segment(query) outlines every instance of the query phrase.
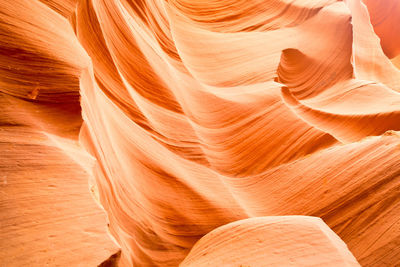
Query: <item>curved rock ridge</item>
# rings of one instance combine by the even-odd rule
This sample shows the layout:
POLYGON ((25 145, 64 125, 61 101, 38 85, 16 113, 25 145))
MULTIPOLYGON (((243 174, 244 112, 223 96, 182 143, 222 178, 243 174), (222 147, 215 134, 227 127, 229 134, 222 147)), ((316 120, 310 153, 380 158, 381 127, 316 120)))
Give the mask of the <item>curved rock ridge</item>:
POLYGON ((50 141, 72 157, 90 176, 92 194, 105 211, 111 237, 121 250, 119 266, 263 266, 267 265, 394 266, 400 263, 400 195, 400 62, 399 33, 400 2, 396 0, 317 0, 197 0, 24 0, 12 1, 2 0, 0 4, 0 91, 7 101, 0 104, 15 107, 4 109, 4 119, 0 118, 0 129, 14 125, 21 125, 48 137, 50 141), (77 139, 91 156, 77 156, 77 139))
POLYGON ((343 241, 319 218, 303 216, 273 216, 269 217, 255 217, 234 222, 217 228, 204 236, 197 242, 180 266, 303 266, 360 266, 343 241))

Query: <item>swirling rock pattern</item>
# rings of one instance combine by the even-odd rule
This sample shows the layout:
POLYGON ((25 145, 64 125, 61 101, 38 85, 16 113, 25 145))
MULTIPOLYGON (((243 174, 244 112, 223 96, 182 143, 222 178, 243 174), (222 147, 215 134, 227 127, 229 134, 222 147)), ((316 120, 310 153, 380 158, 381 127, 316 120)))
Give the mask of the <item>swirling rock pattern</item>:
POLYGON ((53 137, 53 142, 70 154, 69 143, 61 140, 78 140, 95 160, 94 166, 86 161, 78 161, 94 179, 92 192, 107 214, 111 236, 121 249, 120 266, 219 266, 223 265, 240 266, 306 266, 310 264, 328 266, 394 266, 400 262, 400 145, 400 63, 400 2, 396 0, 294 0, 221 0, 41 0, 4 1, 0 1, 0 54, 1 92, 11 99, 19 98, 18 110, 23 110, 31 118, 23 118, 24 123, 53 137))

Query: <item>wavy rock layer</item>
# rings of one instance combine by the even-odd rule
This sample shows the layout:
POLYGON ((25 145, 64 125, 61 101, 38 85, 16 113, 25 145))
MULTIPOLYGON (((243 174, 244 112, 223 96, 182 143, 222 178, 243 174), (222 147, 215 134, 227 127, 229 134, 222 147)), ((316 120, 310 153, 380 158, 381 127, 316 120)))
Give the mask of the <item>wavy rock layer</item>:
MULTIPOLYGON (((270 229, 268 219, 243 219, 267 216, 302 215, 321 217, 346 243, 360 264, 367 266, 394 265, 400 262, 399 236, 400 140, 396 131, 400 130, 400 106, 399 33, 396 27, 400 14, 398 1, 320 0, 217 1, 161 0, 76 0, 32 1, 20 0, 15 3, 1 1, 1 35, 7 37, 0 42, 2 50, 0 54, 1 92, 28 101, 18 107, 31 116, 27 121, 34 129, 76 141, 78 130, 81 143, 96 160, 93 170, 95 196, 107 212, 111 236, 122 250, 120 264, 124 266, 169 266, 207 260, 209 256, 197 256, 205 241, 216 248, 217 265, 234 253, 218 244, 224 240, 207 233, 217 228, 224 236, 235 235, 231 225, 243 228, 243 242, 248 242, 255 234, 247 224, 254 221, 264 242, 279 237, 279 226, 287 217, 274 217, 278 226, 270 229)), ((325 252, 307 260, 315 263, 335 265, 334 259, 350 266, 358 265, 344 244, 320 221, 303 217, 291 220, 287 235, 271 249, 283 250, 300 246, 299 250, 287 250, 288 257, 277 257, 273 263, 289 264, 288 258, 302 262, 313 250, 325 252)), ((256 265, 269 260, 263 255, 253 256, 239 241, 233 244, 235 251, 256 265)), ((72 151, 66 142, 55 142, 64 150, 72 151)), ((91 169, 90 163, 79 161, 84 168, 91 169)))
POLYGON ((22 107, 27 107, 27 102, 0 93, 0 103, 2 108, 0 112, 0 202, 0 266, 8 267, 31 266, 95 266, 118 249, 107 236, 104 213, 92 200, 88 192, 88 182, 89 174, 55 145, 55 141, 78 161, 83 162, 90 162, 86 155, 77 147, 77 142, 65 141, 43 132, 38 132, 36 128, 29 125, 32 121, 31 112, 41 110, 37 108, 25 113, 22 107))

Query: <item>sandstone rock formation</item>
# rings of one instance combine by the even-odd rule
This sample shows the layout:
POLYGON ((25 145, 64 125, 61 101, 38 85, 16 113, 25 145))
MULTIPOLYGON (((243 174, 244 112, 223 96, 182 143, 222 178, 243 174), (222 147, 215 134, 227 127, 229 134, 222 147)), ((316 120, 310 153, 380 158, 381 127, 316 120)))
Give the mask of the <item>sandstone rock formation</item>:
MULTIPOLYGON (((58 165, 69 157, 68 170, 52 166, 51 154, 40 159, 42 174, 73 175, 90 180, 92 196, 105 210, 108 219, 101 219, 100 212, 90 215, 87 223, 100 230, 99 225, 109 226, 110 237, 121 250, 119 266, 310 266, 394 266, 400 263, 400 137, 400 1, 396 0, 221 0, 1 0, 0 5, 0 90, 2 144, 26 144, 27 164, 37 164, 31 151, 45 149, 32 146, 36 139, 30 136, 46 136, 45 147, 58 147, 66 155, 54 157, 58 165)), ((72 202, 67 213, 85 216, 93 209, 84 198, 72 202)), ((20 165, 5 158, 0 161, 6 177, 20 165)), ((22 241, 30 235, 6 227, 1 234, 2 239, 20 235, 22 241)), ((8 195, 1 203, 6 215, 19 208, 8 195)), ((92 264, 87 255, 72 263, 68 258, 56 264, 92 264)), ((84 194, 80 184, 70 189, 71 194, 84 194)), ((108 244, 104 244, 110 253, 98 260, 99 264, 116 250, 108 244)), ((13 223, 13 216, 4 216, 1 222, 13 223)), ((3 185, 6 193, 14 192, 12 185, 3 185)), ((21 173, 15 179, 28 179, 28 175, 21 173)), ((8 261, 9 266, 18 266, 18 262, 8 261)), ((24 264, 43 264, 27 260, 24 264)), ((15 243, 15 255, 21 243, 15 243)), ((103 234, 97 240, 108 240, 103 234)), ((69 246, 84 247, 72 242, 69 246)))
POLYGON ((258 217, 237 221, 220 227, 212 231, 200 239, 195 245, 180 266, 291 266, 359 266, 355 258, 348 250, 344 242, 330 230, 323 221, 314 217, 296 216, 272 216, 270 217, 258 217))

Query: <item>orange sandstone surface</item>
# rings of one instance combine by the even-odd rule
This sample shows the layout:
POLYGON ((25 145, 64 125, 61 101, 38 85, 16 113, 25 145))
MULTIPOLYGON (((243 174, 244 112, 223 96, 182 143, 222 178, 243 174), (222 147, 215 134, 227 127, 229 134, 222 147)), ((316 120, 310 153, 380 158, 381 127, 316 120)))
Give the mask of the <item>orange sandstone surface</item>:
POLYGON ((0 266, 98 266, 216 266, 398 266, 400 260, 400 0, 33 0, 0 0, 0 266))

